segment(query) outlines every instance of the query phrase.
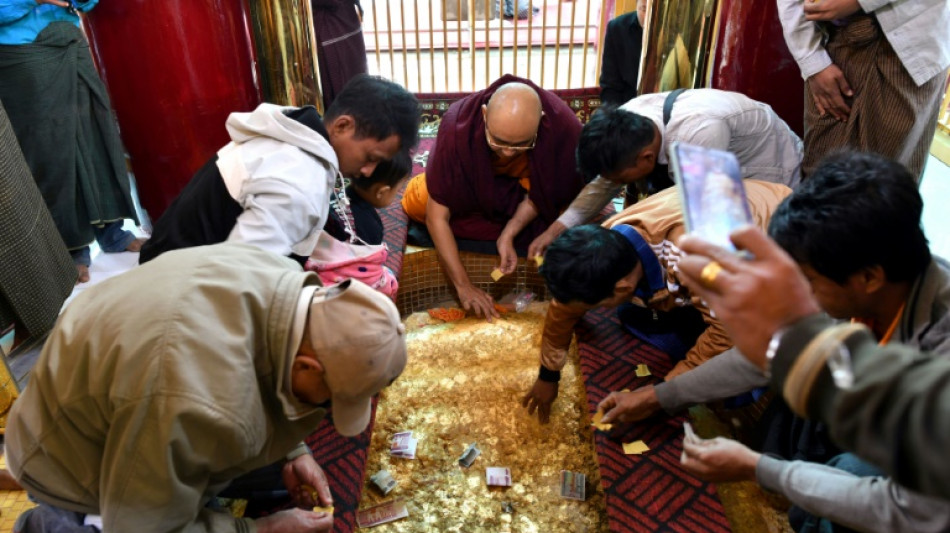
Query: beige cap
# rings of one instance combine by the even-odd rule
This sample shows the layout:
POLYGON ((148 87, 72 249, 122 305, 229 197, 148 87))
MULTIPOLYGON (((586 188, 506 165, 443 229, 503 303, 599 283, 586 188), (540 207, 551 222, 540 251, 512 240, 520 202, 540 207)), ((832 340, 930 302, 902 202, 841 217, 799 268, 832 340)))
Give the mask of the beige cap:
POLYGON ((342 436, 354 436, 365 430, 371 416, 371 397, 393 382, 405 368, 407 356, 405 330, 396 307, 388 297, 356 280, 348 280, 336 285, 317 289, 311 302, 308 323, 312 347, 324 368, 326 382, 331 392, 333 424, 342 436))

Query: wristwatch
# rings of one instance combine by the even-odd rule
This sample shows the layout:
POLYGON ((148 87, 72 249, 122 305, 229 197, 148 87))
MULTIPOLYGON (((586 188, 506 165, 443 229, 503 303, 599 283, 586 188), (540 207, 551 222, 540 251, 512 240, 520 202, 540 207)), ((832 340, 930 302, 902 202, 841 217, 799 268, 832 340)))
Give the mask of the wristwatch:
POLYGON ((782 327, 775 331, 770 340, 765 353, 765 373, 767 377, 771 378, 771 368, 773 360, 781 343, 782 338, 787 329, 786 327, 782 327))

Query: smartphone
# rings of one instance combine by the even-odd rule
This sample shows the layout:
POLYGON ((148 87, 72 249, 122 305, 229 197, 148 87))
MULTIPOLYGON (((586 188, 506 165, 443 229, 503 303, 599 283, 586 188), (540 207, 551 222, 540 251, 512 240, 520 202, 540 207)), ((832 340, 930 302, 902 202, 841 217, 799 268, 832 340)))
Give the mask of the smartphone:
POLYGON ((696 235, 713 244, 736 251, 728 236, 738 228, 752 223, 752 218, 740 172, 739 162, 733 153, 673 141, 671 145, 671 162, 680 196, 687 232, 696 235))

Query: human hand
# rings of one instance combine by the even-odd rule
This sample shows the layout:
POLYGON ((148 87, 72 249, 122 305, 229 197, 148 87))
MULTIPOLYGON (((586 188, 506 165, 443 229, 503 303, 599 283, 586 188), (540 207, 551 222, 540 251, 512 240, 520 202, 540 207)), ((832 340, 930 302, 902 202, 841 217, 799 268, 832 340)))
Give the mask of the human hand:
POLYGON ((637 389, 631 392, 612 392, 598 404, 598 410, 605 412, 601 422, 606 423, 623 422, 627 423, 642 420, 657 412, 660 408, 653 384, 637 389))
POLYGON ((311 508, 317 505, 327 507, 332 506, 333 502, 327 479, 322 469, 310 454, 303 454, 285 464, 282 471, 282 476, 284 483, 297 506, 305 508, 311 508), (318 498, 312 497, 315 489, 318 498))
POLYGON ((508 275, 514 272, 517 265, 518 258, 512 240, 503 235, 497 240, 496 244, 499 254, 500 259, 499 270, 506 275, 508 275))
POLYGON ((463 307, 466 311, 475 313, 477 316, 484 317, 490 322, 493 318, 498 316, 498 312, 494 307, 494 302, 492 297, 485 292, 469 284, 457 287, 458 296, 463 307))
POLYGON ((538 418, 541 423, 548 423, 550 416, 551 407, 558 394, 559 384, 556 382, 547 382, 537 378, 532 388, 522 399, 522 406, 528 409, 529 415, 533 415, 537 411, 538 418))
POLYGON ((36 0, 36 4, 39 5, 46 4, 55 5, 60 7, 67 8, 71 7, 69 2, 64 0, 36 0))
POLYGON ((756 466, 761 456, 735 440, 719 437, 712 439, 684 439, 681 463, 685 470, 698 478, 712 482, 753 481, 756 479, 756 466))
POLYGON ((333 526, 333 515, 325 512, 316 513, 311 511, 296 508, 282 511, 254 521, 259 533, 293 533, 330 531, 333 526))
POLYGON ((845 97, 853 97, 853 92, 842 72, 836 65, 832 64, 816 74, 808 78, 807 82, 810 87, 814 101, 820 115, 830 114, 837 120, 843 122, 847 120, 850 114, 850 107, 845 101, 845 97))
POLYGON ((818 0, 804 2, 804 11, 806 20, 813 21, 830 21, 847 17, 859 11, 861 7, 858 0, 818 0))
POLYGON ((692 236, 685 236, 680 243, 680 249, 687 254, 678 263, 679 278, 715 312, 717 318, 725 327, 739 350, 752 362, 762 369, 766 368, 765 351, 771 337, 776 331, 820 310, 809 285, 795 261, 757 227, 748 226, 733 233, 730 238, 737 248, 751 252, 753 259, 745 259, 734 253, 692 236), (701 280, 702 270, 713 260, 723 268, 709 284, 701 280))
POLYGON ((543 256, 548 247, 558 235, 567 229, 562 223, 555 221, 542 234, 537 237, 530 243, 527 256, 529 260, 533 259, 539 256, 543 256))

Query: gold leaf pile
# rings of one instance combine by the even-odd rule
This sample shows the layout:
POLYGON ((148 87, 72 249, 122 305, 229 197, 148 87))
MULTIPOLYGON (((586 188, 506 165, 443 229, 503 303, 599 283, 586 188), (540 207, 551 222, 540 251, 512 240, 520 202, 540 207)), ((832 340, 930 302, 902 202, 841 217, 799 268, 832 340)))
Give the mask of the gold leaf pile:
POLYGON ((576 346, 572 348, 549 424, 541 425, 519 403, 538 375, 541 330, 547 303, 532 303, 524 313, 511 313, 490 323, 475 317, 445 324, 419 312, 407 318, 409 361, 403 376, 381 394, 370 448, 361 509, 394 497, 407 500, 410 517, 378 527, 375 531, 502 532, 607 532, 605 505, 594 450, 584 388, 577 364, 576 346), (562 499, 558 488, 561 469, 587 475, 587 499, 583 502, 562 499), (389 456, 390 438, 399 431, 411 431, 419 442, 415 461, 389 456), (491 466, 511 468, 512 487, 486 487, 485 468, 491 466), (384 498, 367 479, 382 468, 388 470, 399 484, 384 498), (456 462, 468 444, 476 441, 482 453, 467 470, 456 462), (503 502, 511 503, 513 513, 503 512, 503 502))

